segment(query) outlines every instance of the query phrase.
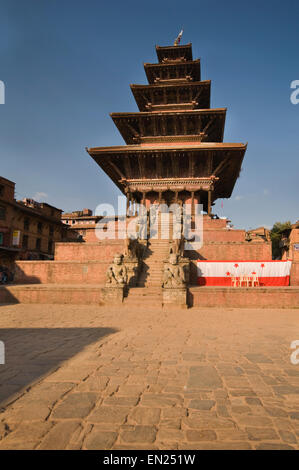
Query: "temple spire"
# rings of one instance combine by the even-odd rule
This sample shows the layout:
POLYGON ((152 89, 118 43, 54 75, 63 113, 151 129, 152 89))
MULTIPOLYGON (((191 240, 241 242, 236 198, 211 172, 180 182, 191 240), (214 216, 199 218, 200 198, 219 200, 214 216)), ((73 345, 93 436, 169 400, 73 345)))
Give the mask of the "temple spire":
POLYGON ((174 42, 174 46, 176 46, 180 44, 180 41, 183 34, 183 28, 178 35, 174 42))

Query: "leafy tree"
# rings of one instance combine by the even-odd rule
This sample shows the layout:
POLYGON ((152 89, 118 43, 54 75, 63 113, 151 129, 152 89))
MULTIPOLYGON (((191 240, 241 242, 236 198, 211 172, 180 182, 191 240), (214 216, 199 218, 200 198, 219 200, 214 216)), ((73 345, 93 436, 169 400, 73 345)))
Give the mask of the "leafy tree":
POLYGON ((273 226, 270 233, 270 237, 272 242, 272 258, 275 259, 281 259, 282 253, 281 247, 280 244, 283 234, 286 230, 291 229, 291 224, 290 220, 285 222, 276 222, 273 226))

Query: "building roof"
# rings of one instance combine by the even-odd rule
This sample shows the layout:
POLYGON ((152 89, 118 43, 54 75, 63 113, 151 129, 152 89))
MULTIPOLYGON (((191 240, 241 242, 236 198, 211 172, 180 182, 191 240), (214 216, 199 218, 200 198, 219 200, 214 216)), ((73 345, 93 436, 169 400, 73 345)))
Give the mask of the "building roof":
POLYGON ((110 115, 122 136, 127 144, 139 143, 151 138, 155 140, 162 139, 165 141, 192 140, 219 142, 223 141, 224 128, 225 124, 226 108, 218 109, 206 109, 178 111, 150 112, 111 113, 110 115), (155 134, 153 137, 153 126, 155 129, 155 134), (188 118, 182 123, 183 117, 188 118))
POLYGON ((192 45, 190 42, 189 44, 173 46, 160 46, 156 45, 156 51, 159 62, 161 62, 164 60, 174 60, 183 59, 187 61, 191 61, 193 60, 192 51, 192 45))
POLYGON ((149 83, 153 85, 161 73, 165 80, 169 76, 168 80, 178 80, 181 78, 185 78, 186 71, 190 77, 192 81, 201 81, 201 70, 200 59, 192 61, 188 61, 181 63, 174 62, 162 63, 144 63, 144 67, 147 78, 149 83))
POLYGON ((183 84, 177 83, 159 84, 131 84, 130 87, 138 107, 140 111, 148 111, 147 108, 150 102, 153 105, 167 106, 172 105, 174 108, 181 109, 184 104, 188 104, 190 109, 191 104, 192 105, 191 109, 202 109, 210 107, 210 93, 211 83, 210 79, 205 81, 193 82, 186 82, 183 84), (186 89, 186 98, 182 99, 178 96, 179 101, 173 100, 172 95, 173 97, 177 96, 177 91, 179 94, 186 89), (163 102, 164 95, 166 98, 166 103, 163 102), (159 93, 161 97, 159 101, 159 93))
POLYGON ((213 175, 220 179, 215 184, 214 199, 230 197, 241 167, 247 145, 232 143, 200 143, 188 142, 176 143, 172 145, 166 144, 156 145, 133 145, 109 147, 99 147, 87 149, 88 153, 113 181, 124 194, 125 191, 124 181, 137 178, 141 179, 152 178, 172 178, 201 177, 208 178, 213 175))

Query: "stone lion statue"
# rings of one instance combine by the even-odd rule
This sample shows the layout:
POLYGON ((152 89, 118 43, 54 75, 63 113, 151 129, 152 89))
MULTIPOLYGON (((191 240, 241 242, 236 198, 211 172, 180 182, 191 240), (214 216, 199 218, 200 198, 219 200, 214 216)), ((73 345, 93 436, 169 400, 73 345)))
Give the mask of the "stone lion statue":
POLYGON ((126 267, 123 263, 123 257, 121 254, 117 254, 114 258, 113 264, 109 266, 109 267, 106 274, 107 278, 106 285, 109 286, 122 286, 126 285, 127 281, 127 271, 126 267))
POLYGON ((179 265, 178 260, 178 255, 174 253, 172 253, 169 257, 169 262, 165 265, 164 270, 163 283, 163 287, 171 288, 172 287, 183 287, 185 284, 185 277, 183 268, 179 265))

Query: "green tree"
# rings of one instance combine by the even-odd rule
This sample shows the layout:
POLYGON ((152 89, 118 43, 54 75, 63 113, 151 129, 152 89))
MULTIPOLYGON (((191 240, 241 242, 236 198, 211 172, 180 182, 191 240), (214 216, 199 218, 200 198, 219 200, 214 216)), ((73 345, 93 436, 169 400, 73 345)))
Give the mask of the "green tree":
POLYGON ((272 258, 275 259, 281 259, 282 253, 281 247, 280 244, 282 237, 285 231, 291 229, 291 224, 290 220, 285 222, 276 222, 273 226, 270 233, 270 237, 272 242, 272 258))

